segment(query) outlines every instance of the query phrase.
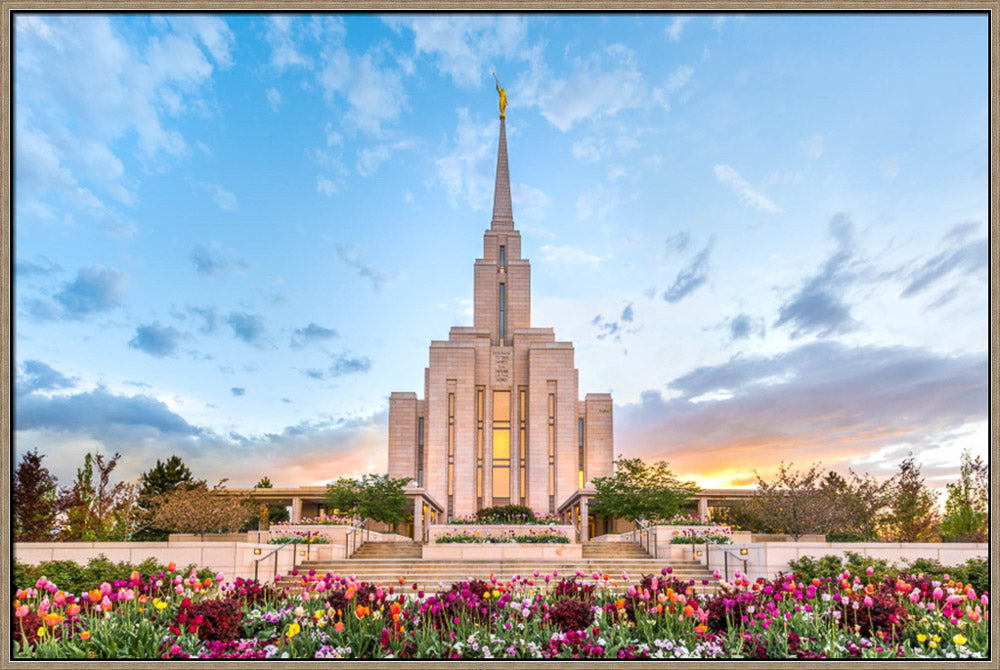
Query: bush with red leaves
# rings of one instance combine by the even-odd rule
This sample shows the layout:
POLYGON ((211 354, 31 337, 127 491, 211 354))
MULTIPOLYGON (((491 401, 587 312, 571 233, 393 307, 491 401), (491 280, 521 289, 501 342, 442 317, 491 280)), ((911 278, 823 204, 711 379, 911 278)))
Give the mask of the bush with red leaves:
POLYGON ((218 600, 205 600, 197 604, 183 603, 178 610, 174 623, 181 631, 196 632, 199 640, 229 642, 237 639, 244 614, 239 602, 230 598, 218 600))
POLYGON ((555 587, 553 593, 555 599, 568 598, 592 600, 595 588, 595 584, 590 584, 578 583, 575 576, 570 578, 561 580, 555 587))
POLYGON ((549 610, 550 619, 562 632, 579 631, 585 630, 594 620, 594 614, 591 603, 576 599, 566 598, 555 603, 549 610))

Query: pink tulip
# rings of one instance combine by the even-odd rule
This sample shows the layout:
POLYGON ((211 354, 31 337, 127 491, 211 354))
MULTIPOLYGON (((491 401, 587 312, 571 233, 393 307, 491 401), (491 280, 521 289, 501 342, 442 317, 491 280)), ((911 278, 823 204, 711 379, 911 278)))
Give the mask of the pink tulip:
POLYGON ((933 598, 935 599, 939 599, 943 598, 944 594, 943 590, 939 587, 936 587, 932 593, 933 598))
POLYGON ((106 594, 102 599, 101 603, 102 609, 106 611, 112 608, 112 602, 106 594))
POLYGON ((103 583, 99 586, 101 594, 106 596, 111 593, 112 589, 111 585, 107 582, 101 582, 103 583))
POLYGON ((910 594, 909 596, 909 600, 914 603, 918 602, 920 598, 920 593, 918 590, 913 590, 910 594))

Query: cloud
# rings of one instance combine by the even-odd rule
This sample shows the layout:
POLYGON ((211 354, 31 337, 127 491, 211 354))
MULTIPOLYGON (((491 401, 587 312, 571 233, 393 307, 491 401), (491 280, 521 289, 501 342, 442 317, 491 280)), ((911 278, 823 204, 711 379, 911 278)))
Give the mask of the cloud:
POLYGON ((598 256, 575 247, 566 245, 561 246, 551 245, 544 245, 539 249, 542 253, 542 262, 552 265, 561 266, 567 266, 584 265, 595 266, 599 264, 602 259, 598 256))
POLYGON ((291 346, 294 348, 300 348, 308 344, 327 341, 339 337, 336 330, 323 327, 314 323, 310 323, 304 328, 300 328, 295 330, 291 340, 291 346))
POLYGON ((353 357, 346 354, 339 354, 333 358, 333 364, 329 369, 329 373, 330 377, 338 377, 350 374, 359 373, 366 373, 370 371, 372 364, 369 358, 365 357, 353 357))
POLYGON ((161 322, 157 321, 150 324, 137 326, 136 334, 129 343, 130 347, 142 351, 155 357, 161 358, 173 355, 177 351, 181 335, 177 329, 161 322))
POLYGON ((578 219, 585 220, 594 216, 598 219, 605 219, 611 210, 618 206, 620 198, 618 187, 612 186, 607 186, 603 184, 597 184, 596 186, 580 194, 576 201, 576 214, 578 219))
POLYGON ((79 213, 100 218, 112 213, 105 202, 108 197, 125 205, 134 202, 140 171, 128 171, 114 149, 123 137, 135 138, 139 159, 146 162, 182 156, 189 150, 182 134, 170 125, 191 111, 202 113, 207 103, 200 97, 209 87, 215 67, 229 67, 232 35, 222 18, 207 16, 159 17, 150 22, 150 35, 144 40, 130 40, 119 31, 120 23, 113 15, 31 15, 14 16, 17 73, 15 98, 18 138, 14 169, 20 198, 39 203, 55 200, 72 206, 79 213))
POLYGON ((791 336, 797 338, 810 333, 823 337, 846 333, 856 329, 859 324, 852 316, 849 305, 842 299, 842 293, 857 277, 849 270, 854 251, 853 224, 845 214, 838 214, 830 219, 829 232, 837 244, 836 250, 826 261, 817 274, 805 280, 801 289, 781 306, 774 327, 788 325, 795 326, 791 336))
POLYGON ((477 123, 470 118, 468 109, 461 108, 457 110, 458 119, 452 146, 449 152, 435 160, 438 180, 445 190, 450 207, 456 208, 460 200, 464 200, 473 211, 482 211, 492 204, 494 179, 497 128, 495 122, 477 123))
POLYGON ((714 169, 717 179, 731 188, 740 198, 741 203, 750 207, 769 212, 778 212, 779 208, 767 198, 756 190, 745 180, 741 177, 737 171, 728 165, 722 164, 717 164, 714 169))
POLYGON ((669 100, 671 95, 679 90, 687 84, 693 76, 694 70, 691 66, 683 65, 675 69, 669 76, 665 83, 660 87, 655 88, 652 92, 652 96, 665 110, 669 111, 670 107, 669 100))
POLYGON ((679 271, 672 285, 664 291, 662 298, 669 303, 677 303, 692 293, 708 279, 709 263, 713 243, 711 239, 707 245, 692 258, 690 262, 679 271))
POLYGON ((246 313, 234 313, 229 314, 226 320, 227 324, 231 327, 235 336, 239 339, 247 343, 258 347, 262 346, 267 333, 264 316, 246 313))
POLYGON ((246 389, 241 387, 233 387, 230 389, 232 396, 237 397, 243 397, 246 393, 246 389))
POLYGON ((680 231, 666 238, 666 244, 668 253, 678 252, 683 252, 687 247, 690 241, 690 234, 686 231, 680 231))
POLYGON ((668 460, 675 472, 709 476, 728 473, 732 478, 775 467, 780 460, 806 463, 821 460, 826 466, 851 465, 885 447, 908 447, 915 451, 940 442, 969 422, 987 421, 988 360, 984 353, 951 358, 913 347, 849 347, 830 341, 809 343, 773 356, 737 357, 718 365, 697 368, 666 385, 676 395, 667 401, 658 391, 644 392, 641 402, 615 408, 616 448, 632 456, 668 460))
POLYGON ((47 257, 40 257, 38 262, 22 261, 16 261, 14 269, 15 275, 20 278, 35 277, 45 277, 53 275, 61 271, 62 267, 47 257))
POLYGON ((815 160, 822 156, 824 149, 825 136, 822 132, 805 138, 800 143, 803 153, 809 158, 815 160))
POLYGON ((219 324, 219 316, 214 307, 206 307, 202 308, 193 306, 187 306, 186 311, 197 316, 202 319, 203 323, 199 331, 205 334, 213 333, 217 328, 219 324))
POLYGON ((759 319, 755 319, 746 313, 742 313, 728 320, 729 333, 732 340, 748 339, 755 334, 760 337, 764 337, 765 331, 764 322, 759 319))
POLYGON ((500 56, 509 57, 519 53, 527 33, 527 23, 524 18, 511 15, 490 16, 473 14, 455 15, 441 15, 430 14, 414 16, 394 16, 382 19, 397 32, 404 27, 413 32, 414 40, 414 49, 417 55, 427 54, 433 57, 439 72, 450 77, 456 86, 481 87, 486 80, 492 84, 492 78, 485 65, 500 56))
POLYGON ((549 76, 545 78, 533 102, 539 106, 542 115, 559 130, 566 132, 581 120, 613 116, 624 110, 641 106, 646 95, 646 87, 636 61, 635 53, 623 45, 615 44, 607 47, 600 53, 594 53, 575 62, 573 74, 564 78, 549 76))
POLYGON ((82 319, 92 314, 111 310, 121 304, 128 282, 127 276, 115 270, 102 266, 79 269, 75 280, 64 285, 61 291, 54 295, 54 299, 62 308, 64 317, 74 319, 82 319))
POLYGON ((220 185, 215 183, 199 182, 199 186, 204 190, 210 194, 213 200, 219 208, 225 211, 233 211, 237 209, 237 199, 234 193, 227 190, 220 185))
POLYGON ((198 273, 207 276, 216 276, 229 271, 246 270, 247 264, 243 261, 232 261, 226 260, 220 257, 217 249, 211 249, 205 245, 200 245, 191 252, 191 259, 198 273))
POLYGON ((275 14, 267 17, 267 29, 265 38, 271 49, 270 60, 270 65, 280 73, 288 68, 295 67, 309 68, 313 65, 311 59, 300 51, 295 39, 294 35, 303 28, 302 21, 292 15, 284 14, 275 14))
POLYGON ((51 391, 72 388, 75 384, 76 379, 69 378, 45 363, 37 360, 25 360, 22 365, 23 373, 16 379, 16 395, 41 391, 51 391))
POLYGON ((984 271, 988 267, 989 252, 988 239, 984 237, 969 240, 967 238, 972 231, 978 229, 978 224, 972 223, 954 225, 945 235, 941 244, 946 247, 937 254, 923 262, 919 267, 909 273, 909 282, 899 296, 903 298, 913 297, 931 289, 936 284, 953 273, 972 274, 984 271))
POLYGON ((339 261, 356 270, 358 275, 364 279, 368 280, 371 284, 373 292, 377 294, 381 292, 391 277, 390 274, 366 264, 360 260, 358 249, 355 247, 348 248, 338 245, 336 249, 336 254, 339 261))
POLYGON ((282 94, 277 88, 270 88, 265 91, 266 98, 273 111, 277 111, 282 102, 282 94))
POLYGON ((98 439, 115 435, 123 428, 142 428, 147 433, 182 436, 198 435, 201 431, 170 410, 165 403, 146 395, 125 396, 113 394, 100 387, 92 391, 77 394, 46 397, 36 394, 30 394, 19 397, 15 403, 16 430, 21 431, 39 429, 55 432, 71 432, 80 433, 98 439))
POLYGON ((407 99, 400 74, 382 63, 383 57, 376 48, 360 56, 354 54, 338 46, 324 51, 323 58, 325 65, 318 77, 327 101, 332 104, 342 98, 348 105, 348 111, 344 116, 345 122, 367 133, 378 135, 382 132, 382 124, 396 120, 406 104, 407 99))
POLYGON ((620 317, 621 321, 631 323, 634 319, 634 313, 633 304, 630 303, 623 311, 620 317))
POLYGON ((664 29, 666 35, 671 42, 679 42, 684 26, 693 18, 689 16, 678 16, 673 19, 671 24, 664 29))
POLYGON ((317 191, 322 194, 327 196, 331 196, 339 191, 339 188, 335 182, 323 176, 317 176, 317 191))
POLYGON ((516 183, 511 185, 512 206, 517 218, 538 222, 546 220, 552 199, 543 191, 521 183, 516 183))

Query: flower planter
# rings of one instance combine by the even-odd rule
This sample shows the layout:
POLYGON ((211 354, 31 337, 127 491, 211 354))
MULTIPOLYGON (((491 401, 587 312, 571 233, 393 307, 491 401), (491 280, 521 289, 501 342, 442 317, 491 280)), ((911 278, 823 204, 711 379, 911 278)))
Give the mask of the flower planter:
POLYGON ((521 535, 560 533, 569 539, 572 544, 576 538, 575 528, 571 525, 542 525, 532 524, 490 525, 452 524, 436 524, 429 527, 428 544, 434 545, 438 537, 452 535, 474 535, 484 537, 497 537, 510 534, 521 535))
POLYGON ((582 544, 523 544, 509 543, 487 544, 448 543, 438 544, 432 543, 423 546, 423 559, 465 560, 506 560, 529 559, 582 559, 582 544))

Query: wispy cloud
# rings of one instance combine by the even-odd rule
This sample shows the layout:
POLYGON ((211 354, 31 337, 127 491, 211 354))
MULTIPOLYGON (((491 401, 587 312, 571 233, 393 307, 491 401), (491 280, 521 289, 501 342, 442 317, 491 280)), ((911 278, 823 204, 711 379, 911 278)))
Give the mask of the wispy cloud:
POLYGON ((563 266, 584 265, 597 266, 602 259, 596 255, 575 247, 567 245, 560 246, 554 245, 544 245, 539 249, 542 253, 542 261, 547 264, 563 266))
POLYGON ((682 32, 686 24, 693 18, 689 16, 676 16, 673 20, 664 30, 665 33, 669 40, 673 42, 678 42, 681 38, 682 32))
POLYGON ((19 375, 16 381, 16 394, 31 393, 38 391, 54 391, 73 387, 76 380, 67 377, 44 362, 32 359, 24 361, 22 365, 23 374, 19 375))
POLYGON ((204 244, 196 247, 192 252, 190 258, 196 270, 200 274, 208 276, 216 276, 231 271, 245 270, 248 266, 244 261, 234 260, 228 260, 223 257, 217 248, 211 248, 204 244))
POLYGON ((299 328, 295 330, 292 337, 290 346, 294 348, 300 348, 312 343, 316 343, 328 341, 338 337, 338 334, 336 330, 324 327, 314 323, 310 323, 304 328, 299 328))
POLYGON ((355 270, 359 276, 368 281, 371 285, 373 292, 380 294, 391 277, 390 274, 365 263, 360 258, 359 250, 355 247, 345 247, 337 245, 336 254, 339 261, 355 270))
POLYGON ((714 169, 717 179, 731 188, 739 197, 741 203, 753 208, 769 212, 778 212, 779 208, 765 196, 752 187, 734 168, 725 164, 717 164, 714 169))
POLYGON ((971 274, 986 271, 989 255, 988 241, 986 237, 978 237, 974 239, 968 239, 980 226, 975 223, 964 223, 951 227, 940 242, 944 249, 925 261, 918 267, 909 273, 909 282, 899 296, 903 298, 913 297, 929 290, 947 277, 954 274, 971 274))
POLYGON ((791 337, 796 338, 808 334, 824 337, 846 333, 856 329, 859 324, 851 315, 850 307, 841 296, 855 278, 849 269, 854 256, 853 223, 845 214, 838 214, 831 218, 829 229, 830 236, 838 243, 836 249, 823 265, 818 273, 804 280, 802 287, 782 304, 774 326, 779 327, 787 325, 794 327, 791 337))
POLYGON ((457 111, 458 120, 451 147, 447 153, 435 160, 438 180, 445 190, 450 205, 454 208, 463 200, 474 212, 486 209, 492 201, 493 187, 493 170, 495 166, 495 153, 497 130, 495 122, 480 123, 471 118, 468 109, 460 107, 457 111))
POLYGON ((703 249, 698 252, 678 273, 672 285, 664 291, 662 298, 669 303, 676 303, 682 300, 707 281, 710 268, 709 261, 713 244, 711 239, 703 249))

